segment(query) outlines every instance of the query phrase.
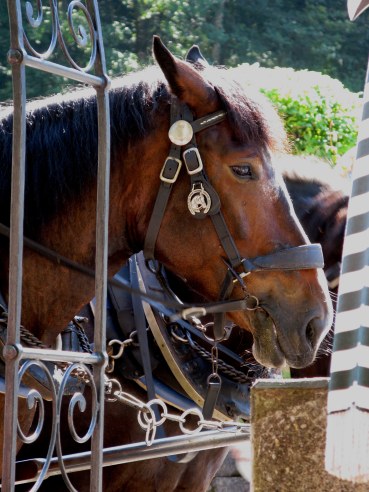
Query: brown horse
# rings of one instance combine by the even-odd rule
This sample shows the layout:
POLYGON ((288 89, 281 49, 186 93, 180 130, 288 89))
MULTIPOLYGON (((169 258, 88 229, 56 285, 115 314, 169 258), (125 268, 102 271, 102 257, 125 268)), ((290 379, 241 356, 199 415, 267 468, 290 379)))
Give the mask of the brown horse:
MULTIPOLYGON (((333 282, 342 249, 348 198, 335 174, 326 163, 310 157, 304 158, 289 156, 279 162, 284 180, 298 216, 302 220, 311 240, 321 242, 325 256, 325 269, 329 282, 333 282)), ((134 491, 155 489, 166 490, 207 490, 212 477, 222 462, 227 451, 226 449, 215 449, 211 451, 200 452, 191 463, 175 463, 164 458, 135 463, 131 463, 107 468, 104 474, 104 489, 112 492, 124 490, 134 491)), ((106 408, 105 446, 110 447, 144 440, 144 432, 138 425, 136 411, 123 403, 107 403, 106 408), (118 431, 110 422, 125 422, 118 431)), ((145 402, 147 398, 144 390, 131 381, 125 359, 132 357, 132 353, 128 347, 114 374, 121 382, 123 389, 145 402)), ((320 348, 318 352, 319 356, 311 366, 301 370, 291 369, 294 377, 325 376, 329 374, 329 353, 320 348)), ((252 341, 235 327, 226 345, 242 356, 244 361, 251 357, 252 341)), ((51 426, 51 422, 44 427, 48 430, 32 448, 22 450, 19 460, 42 456, 47 452, 51 426)), ((166 280, 178 297, 184 301, 200 302, 199 296, 190 291, 186 285, 171 274, 166 280)), ((80 491, 89 489, 88 473, 81 472, 70 475, 73 485, 80 491)), ((54 477, 47 480, 41 490, 64 490, 65 485, 61 477, 54 477)), ((81 451, 67 432, 63 436, 63 450, 65 454, 81 451)), ((162 357, 156 356, 154 374, 160 375, 165 372, 167 382, 170 370, 162 357)), ((193 370, 208 374, 211 369, 208 363, 199 361, 198 354, 194 353, 193 370)), ((166 435, 172 436, 178 433, 178 426, 168 422, 165 426, 166 435)), ((237 391, 246 408, 247 394, 242 394, 238 386, 237 391)), ((89 419, 82 414, 76 418, 80 425, 89 419)), ((115 318, 115 309, 110 306, 108 319, 115 318)), ((92 313, 87 306, 83 314, 93 319, 92 313)), ((222 373, 223 385, 224 390, 228 375, 222 373)), ((119 337, 119 328, 117 334, 111 335, 108 329, 108 338, 119 337)), ((155 343, 151 341, 151 352, 156 353, 155 343)), ((93 327, 90 325, 88 334, 91 340, 93 327)), ((252 365, 252 372, 257 375, 256 368, 252 365)), ((187 350, 186 361, 188 366, 189 353, 187 350)), ((245 363, 243 370, 248 371, 245 363)))
MULTIPOLYGON (((309 259, 309 248, 294 249, 310 243, 297 220, 282 181, 273 166, 273 155, 283 147, 284 136, 281 123, 272 108, 264 101, 251 97, 223 71, 210 69, 200 72, 193 66, 176 58, 155 37, 154 54, 161 71, 153 68, 125 78, 110 92, 112 144, 109 232, 109 273, 116 272, 132 253, 143 248, 159 186, 166 187, 162 167, 172 147, 168 137, 170 110, 174 96, 199 125, 208 122, 197 134, 197 146, 203 162, 202 183, 214 199, 214 208, 204 220, 195 220, 188 209, 190 187, 184 170, 178 176, 154 240, 155 258, 188 282, 191 287, 209 300, 219 299, 229 268, 223 260, 223 248, 230 244, 240 260, 230 265, 239 278, 248 260, 265 256, 269 266, 266 270, 257 269, 247 276, 247 293, 258 299, 259 309, 245 309, 228 314, 238 325, 253 334, 255 358, 264 365, 277 368, 286 362, 293 367, 304 367, 312 362, 320 342, 331 323, 331 306, 324 275, 317 261, 309 259), (219 220, 219 202, 221 206, 228 236, 219 240, 213 223, 219 220), (276 256, 285 266, 270 268, 276 256), (286 259, 291 253, 293 259, 287 268, 286 259)), ((31 109, 27 122, 25 234, 34 240, 81 264, 93 268, 95 251, 94 207, 96 200, 96 103, 93 96, 79 93, 66 100, 46 100, 31 109)), ((47 345, 52 345, 58 333, 93 295, 93 280, 26 248, 24 254, 22 324, 47 345)), ((1 145, 0 222, 9 224, 12 118, 11 114, 2 118, 0 130, 1 145)), ((6 301, 8 296, 8 244, 6 238, 1 240, 0 288, 6 301)), ((244 289, 239 281, 231 294, 231 299, 245 299, 244 289)), ((201 173, 198 160, 194 171, 187 162, 189 174, 201 173)))

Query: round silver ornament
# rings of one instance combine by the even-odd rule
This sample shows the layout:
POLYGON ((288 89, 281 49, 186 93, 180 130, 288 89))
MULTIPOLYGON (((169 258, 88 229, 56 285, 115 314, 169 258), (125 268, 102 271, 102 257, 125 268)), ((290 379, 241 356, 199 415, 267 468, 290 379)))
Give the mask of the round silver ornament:
POLYGON ((184 120, 179 120, 171 125, 168 133, 170 141, 176 145, 180 146, 185 145, 190 142, 193 136, 193 129, 190 123, 184 120))

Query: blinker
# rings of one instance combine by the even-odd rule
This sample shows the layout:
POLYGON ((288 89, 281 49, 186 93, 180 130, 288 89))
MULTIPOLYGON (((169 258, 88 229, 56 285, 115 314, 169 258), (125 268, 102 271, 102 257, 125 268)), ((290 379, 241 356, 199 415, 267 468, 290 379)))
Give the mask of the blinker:
POLYGON ((191 140, 193 136, 193 129, 190 123, 184 120, 178 120, 172 124, 169 130, 168 135, 171 142, 176 145, 182 146, 188 144, 191 140))

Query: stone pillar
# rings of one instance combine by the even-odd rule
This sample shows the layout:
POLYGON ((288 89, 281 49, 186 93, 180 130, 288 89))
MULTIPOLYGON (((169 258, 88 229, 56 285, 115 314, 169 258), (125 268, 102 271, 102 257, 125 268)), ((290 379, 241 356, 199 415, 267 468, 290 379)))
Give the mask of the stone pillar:
POLYGON ((313 378, 307 379, 273 380, 260 380, 255 383, 251 391, 251 418, 252 476, 251 492, 369 492, 369 484, 354 485, 350 482, 338 479, 327 473, 324 468, 325 439, 326 435, 326 408, 328 385, 328 378, 313 378))

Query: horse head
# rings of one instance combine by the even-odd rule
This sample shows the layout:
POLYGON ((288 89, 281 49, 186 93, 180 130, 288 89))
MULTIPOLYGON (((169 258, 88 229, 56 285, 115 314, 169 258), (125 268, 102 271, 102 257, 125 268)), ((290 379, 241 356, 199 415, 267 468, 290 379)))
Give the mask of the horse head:
POLYGON ((145 198, 142 191, 134 200, 144 203, 135 218, 142 244, 149 242, 151 254, 155 250, 155 258, 186 281, 190 287, 210 300, 225 299, 224 279, 232 272, 230 283, 234 286, 229 299, 243 299, 246 295, 258 300, 258 305, 235 312, 229 313, 229 317, 242 328, 251 332, 254 339, 253 350, 255 358, 264 366, 279 367, 286 363, 293 367, 304 367, 312 362, 320 342, 331 325, 331 304, 323 271, 312 262, 296 261, 292 260, 296 247, 301 247, 305 255, 309 248, 309 242, 296 217, 281 177, 272 164, 274 157, 284 146, 284 134, 281 122, 269 104, 259 96, 250 97, 241 85, 230 79, 224 71, 201 64, 200 71, 195 65, 175 58, 156 36, 153 47, 154 56, 166 79, 172 99, 170 105, 177 99, 182 115, 188 107, 193 119, 189 126, 196 129, 196 149, 187 163, 186 153, 194 144, 193 136, 184 143, 169 140, 167 134, 170 124, 167 114, 161 115, 161 125, 165 125, 165 134, 158 131, 140 150, 143 160, 151 161, 150 172, 146 166, 139 182, 157 183, 145 198), (152 227, 152 209, 155 216, 165 200, 156 198, 158 187, 169 185, 173 188, 159 223, 152 227), (204 202, 211 202, 210 210, 191 211, 191 193, 195 191, 204 202), (248 260, 266 256, 269 267, 244 271, 248 260), (169 170, 169 182, 161 179, 168 170, 160 170, 167 155, 173 160, 174 169, 169 170), (185 161, 187 172, 180 172, 172 154, 173 150, 185 161), (216 121, 199 132, 197 122, 210 121, 214 117, 216 121), (147 232, 155 228, 154 238, 147 241, 147 232), (202 188, 195 188, 197 172, 202 188), (224 218, 219 235, 219 219, 219 213, 224 218), (151 162, 161 156, 155 168, 151 162), (291 252, 291 263, 288 267, 289 248, 291 252), (279 259, 284 256, 283 266, 279 266, 279 259))

